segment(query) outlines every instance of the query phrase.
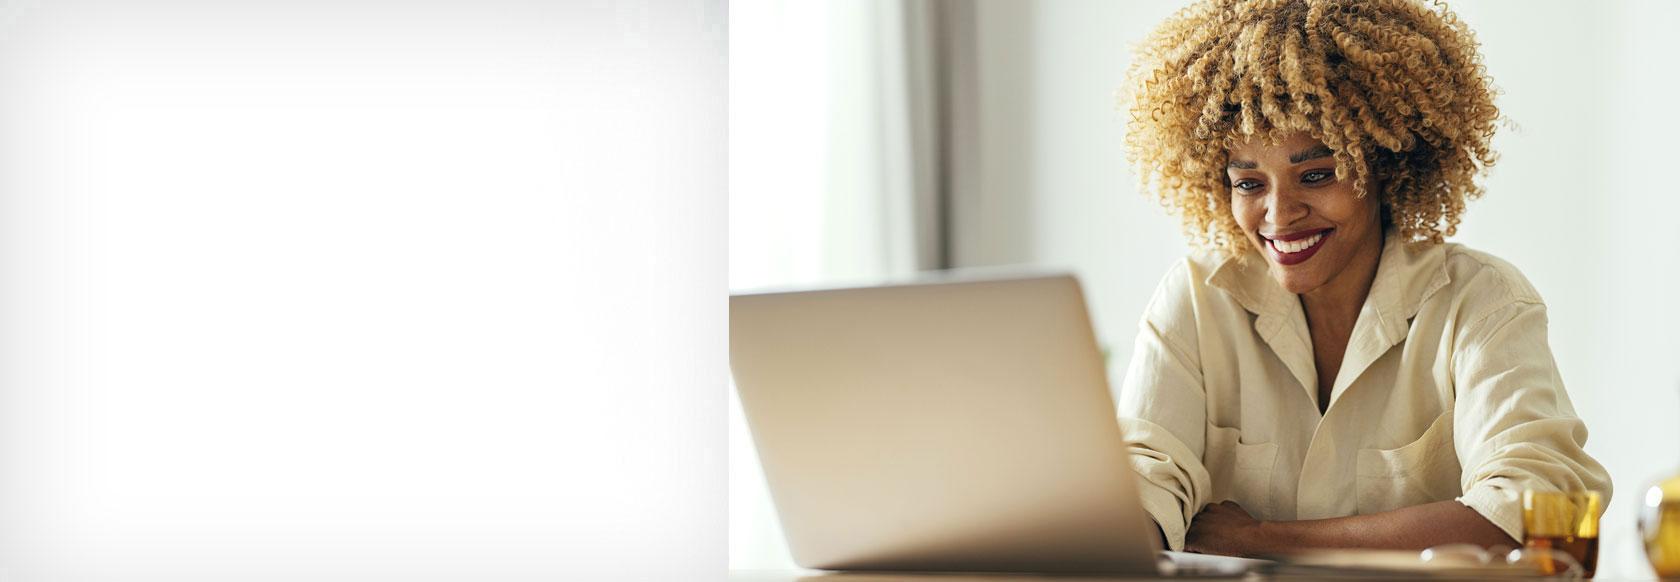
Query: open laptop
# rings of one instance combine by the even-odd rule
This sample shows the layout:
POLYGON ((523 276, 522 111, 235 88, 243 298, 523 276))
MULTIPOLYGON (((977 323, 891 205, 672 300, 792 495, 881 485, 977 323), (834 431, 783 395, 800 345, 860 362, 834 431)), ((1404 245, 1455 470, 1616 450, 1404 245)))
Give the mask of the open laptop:
POLYGON ((730 360, 738 391, 794 561, 806 568, 852 570, 1157 574, 1158 534, 1139 504, 1104 369, 1078 281, 1069 275, 948 280, 901 285, 734 295, 730 303, 730 360))

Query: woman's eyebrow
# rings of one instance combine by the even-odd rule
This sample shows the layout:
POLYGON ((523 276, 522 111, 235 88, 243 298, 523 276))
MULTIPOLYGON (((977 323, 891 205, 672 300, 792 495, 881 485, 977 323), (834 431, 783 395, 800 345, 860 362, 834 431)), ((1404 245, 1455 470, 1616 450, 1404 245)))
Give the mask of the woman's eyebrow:
POLYGON ((1334 152, 1326 146, 1319 145, 1303 151, 1292 154, 1289 158, 1290 164, 1298 164, 1310 160, 1333 156, 1334 152))
MULTIPOLYGON (((1332 157, 1335 153, 1328 146, 1318 145, 1293 154, 1289 158, 1290 164, 1298 164, 1306 161, 1328 157, 1332 157)), ((1237 169, 1255 169, 1259 166, 1257 162, 1245 160, 1230 159, 1226 168, 1237 169)))

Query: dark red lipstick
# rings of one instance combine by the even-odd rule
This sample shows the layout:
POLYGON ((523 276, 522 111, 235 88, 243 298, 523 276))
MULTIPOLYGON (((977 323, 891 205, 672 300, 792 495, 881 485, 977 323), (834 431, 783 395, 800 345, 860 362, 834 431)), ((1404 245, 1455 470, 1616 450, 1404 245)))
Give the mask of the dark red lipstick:
POLYGON ((1310 259, 1324 244, 1335 231, 1331 228, 1305 230, 1274 235, 1261 234, 1266 253, 1278 264, 1286 266, 1298 264, 1310 259))

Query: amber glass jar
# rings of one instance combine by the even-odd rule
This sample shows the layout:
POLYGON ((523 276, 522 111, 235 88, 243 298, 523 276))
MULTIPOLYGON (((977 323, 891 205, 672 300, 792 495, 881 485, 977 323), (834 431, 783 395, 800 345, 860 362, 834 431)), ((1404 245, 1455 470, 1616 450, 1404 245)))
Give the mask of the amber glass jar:
POLYGON ((1648 559, 1657 575, 1664 578, 1680 578, 1680 474, 1656 484, 1646 491, 1641 510, 1639 524, 1648 559))

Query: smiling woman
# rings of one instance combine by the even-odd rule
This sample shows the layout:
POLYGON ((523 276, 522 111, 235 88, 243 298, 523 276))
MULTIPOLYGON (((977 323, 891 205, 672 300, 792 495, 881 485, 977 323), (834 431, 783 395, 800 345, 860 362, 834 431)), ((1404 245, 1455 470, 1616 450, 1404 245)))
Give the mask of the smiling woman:
POLYGON ((1455 233, 1467 200, 1482 194, 1477 178, 1496 158, 1489 145, 1498 116, 1472 33, 1445 7, 1407 0, 1205 0, 1173 15, 1142 45, 1131 73, 1129 155, 1145 178, 1145 190, 1179 213, 1191 240, 1204 248, 1168 271, 1145 313, 1120 398, 1120 414, 1147 508, 1171 548, 1245 556, 1312 547, 1420 548, 1447 543, 1513 545, 1523 536, 1518 498, 1523 490, 1597 490, 1609 495, 1610 481, 1602 466, 1583 451, 1587 432, 1568 397, 1548 347, 1546 307, 1530 283, 1509 263, 1443 240, 1455 233))

